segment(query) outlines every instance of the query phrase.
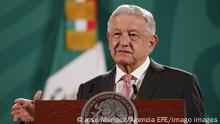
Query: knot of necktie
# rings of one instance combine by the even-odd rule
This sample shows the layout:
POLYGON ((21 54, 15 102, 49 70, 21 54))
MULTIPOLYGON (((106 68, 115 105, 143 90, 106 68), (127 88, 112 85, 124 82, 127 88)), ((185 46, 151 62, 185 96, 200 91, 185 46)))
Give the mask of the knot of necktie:
POLYGON ((122 77, 123 81, 127 83, 127 82, 131 82, 133 76, 131 74, 127 74, 122 77))

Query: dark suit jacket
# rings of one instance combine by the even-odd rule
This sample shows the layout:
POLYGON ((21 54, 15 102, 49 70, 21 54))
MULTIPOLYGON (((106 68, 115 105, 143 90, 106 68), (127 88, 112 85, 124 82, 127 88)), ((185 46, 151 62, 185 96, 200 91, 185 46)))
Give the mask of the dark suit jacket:
MULTIPOLYGON (((169 99, 182 98, 185 100, 187 113, 187 117, 204 117, 204 114, 202 102, 202 97, 199 85, 197 80, 195 76, 190 73, 177 69, 161 65, 151 60, 150 64, 137 95, 139 100, 140 99, 169 99)), ((77 99, 88 99, 97 94, 101 92, 108 91, 114 91, 114 87, 115 77, 116 68, 114 68, 114 69, 106 74, 102 75, 99 76, 85 83, 80 85, 77 95, 77 99)))

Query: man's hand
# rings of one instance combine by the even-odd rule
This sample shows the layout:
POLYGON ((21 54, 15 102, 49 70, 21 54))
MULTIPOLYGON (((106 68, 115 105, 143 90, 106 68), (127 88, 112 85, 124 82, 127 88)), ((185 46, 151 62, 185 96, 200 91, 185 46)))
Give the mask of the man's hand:
POLYGON ((34 122, 34 103, 36 100, 40 100, 41 98, 42 92, 43 91, 39 90, 35 93, 33 100, 32 100, 21 98, 15 100, 15 104, 12 106, 12 110, 11 115, 13 116, 13 120, 16 121, 19 119, 20 121, 25 122, 34 122))

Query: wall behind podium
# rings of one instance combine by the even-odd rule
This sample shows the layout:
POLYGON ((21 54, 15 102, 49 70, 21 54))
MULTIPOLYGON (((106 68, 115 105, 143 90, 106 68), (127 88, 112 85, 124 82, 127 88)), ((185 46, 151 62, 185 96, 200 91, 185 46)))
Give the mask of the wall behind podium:
MULTIPOLYGON (((44 88, 47 78, 58 71, 66 64, 81 55, 84 51, 69 51, 65 49, 64 32, 65 28, 64 11, 64 0, 45 0, 0 0, 0 7, 0 75, 0 124, 13 124, 10 114, 11 106, 15 98, 22 97, 31 98, 36 90, 44 88)), ((206 113, 206 117, 218 118, 220 122, 220 75, 220 34, 220 0, 214 0, 140 0, 97 0, 98 4, 98 40, 104 44, 106 65, 108 70, 115 66, 108 52, 106 33, 107 20, 113 10, 120 4, 136 4, 149 10, 154 14, 157 25, 157 34, 159 37, 159 42, 154 52, 151 57, 159 63, 180 68, 196 74, 199 80, 204 99, 204 104, 206 113)))

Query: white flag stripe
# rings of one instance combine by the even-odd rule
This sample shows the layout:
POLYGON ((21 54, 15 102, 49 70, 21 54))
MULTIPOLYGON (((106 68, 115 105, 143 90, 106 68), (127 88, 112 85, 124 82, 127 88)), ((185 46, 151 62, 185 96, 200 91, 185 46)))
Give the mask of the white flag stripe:
POLYGON ((68 99, 76 99, 76 94, 78 90, 78 88, 80 84, 85 82, 98 75, 102 74, 107 71, 106 70, 106 64, 105 60, 103 47, 101 42, 98 42, 94 48, 88 50, 77 58, 73 60, 62 68, 62 69, 58 71, 54 74, 49 77, 46 84, 44 91, 43 99, 47 100, 52 98, 52 97, 57 100, 62 99, 64 97, 68 99), (69 97, 73 94, 73 96, 69 97))
POLYGON ((77 2, 82 3, 87 1, 85 0, 75 0, 75 2, 77 2))
POLYGON ((87 20, 76 20, 75 23, 75 27, 76 25, 75 30, 78 31, 84 31, 82 32, 87 31, 87 26, 88 28, 87 24, 87 20))

